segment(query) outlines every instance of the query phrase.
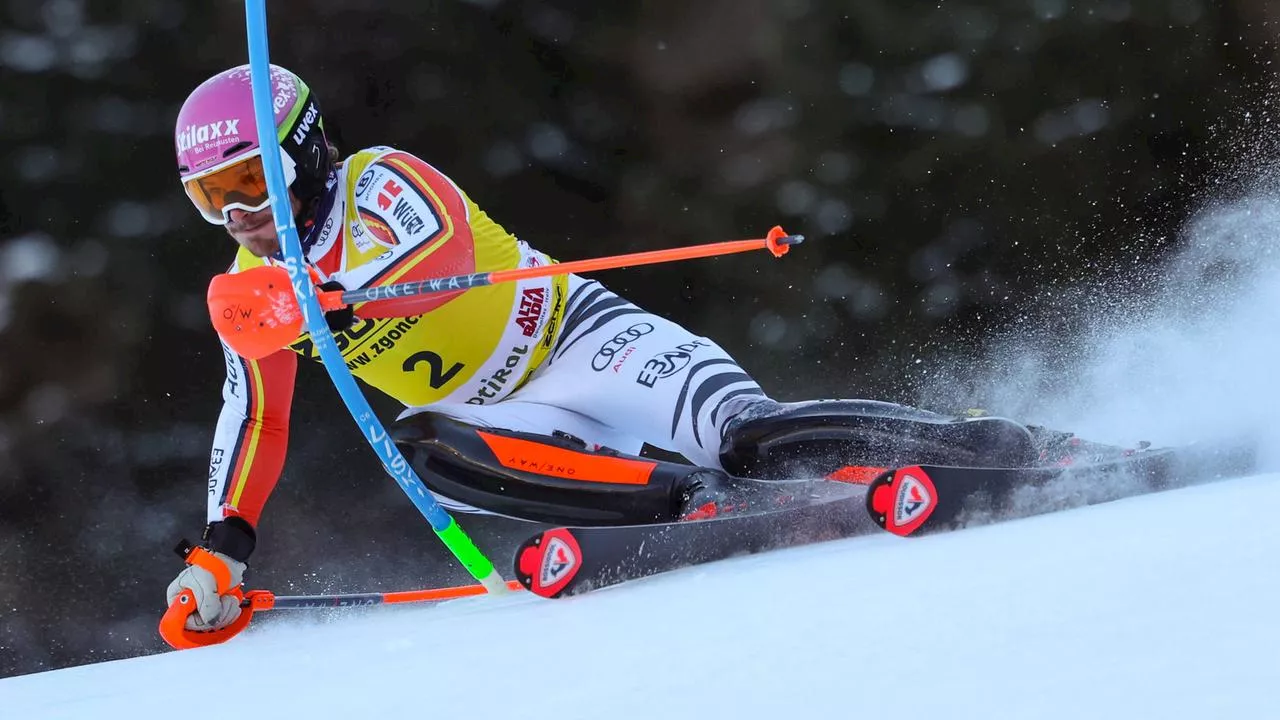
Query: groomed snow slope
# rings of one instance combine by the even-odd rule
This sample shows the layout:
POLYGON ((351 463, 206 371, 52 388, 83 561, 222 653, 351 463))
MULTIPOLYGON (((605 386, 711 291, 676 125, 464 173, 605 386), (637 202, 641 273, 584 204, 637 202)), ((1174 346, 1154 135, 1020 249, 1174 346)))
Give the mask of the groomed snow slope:
POLYGON ((722 718, 1173 718, 1280 717, 1280 522, 1280 475, 1264 475, 923 539, 907 540, 881 535, 732 560, 560 602, 519 595, 429 607, 350 610, 335 618, 265 613, 245 633, 224 646, 87 666, 0 680, 0 708, 11 718, 165 718, 240 715, 280 718, 722 718))

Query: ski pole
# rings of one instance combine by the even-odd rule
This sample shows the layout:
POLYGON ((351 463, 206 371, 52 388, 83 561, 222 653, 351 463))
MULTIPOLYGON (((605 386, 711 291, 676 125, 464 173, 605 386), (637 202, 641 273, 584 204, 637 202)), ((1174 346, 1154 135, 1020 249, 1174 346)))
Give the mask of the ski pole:
MULTIPOLYGON (((459 586, 403 591, 301 596, 278 596, 267 590, 235 591, 241 598, 241 615, 228 626, 212 631, 194 631, 186 628, 186 620, 196 610, 194 593, 187 588, 170 606, 160 622, 160 635, 174 649, 187 649, 223 643, 243 630, 249 623, 254 613, 259 611, 316 609, 443 601, 483 595, 490 591, 482 584, 472 584, 459 586)), ((506 581, 506 590, 515 591, 524 589, 518 581, 506 581)))
MULTIPOLYGON (((286 264, 287 300, 292 306, 296 331, 306 324, 314 348, 353 419, 387 471, 431 526, 434 533, 472 577, 492 592, 505 592, 505 583, 489 559, 466 533, 453 516, 436 501, 395 444, 356 383, 327 324, 306 270, 306 264, 290 204, 279 143, 260 141, 262 165, 267 183, 275 227, 286 264)), ((255 123, 260 138, 275 138, 275 130, 265 0, 245 0, 250 77, 255 123)))
MULTIPOLYGON (((776 258, 785 255, 791 246, 803 242, 803 235, 788 235, 780 226, 774 226, 764 238, 721 242, 580 260, 525 268, 459 275, 364 289, 321 291, 315 293, 323 312, 341 309, 355 303, 368 303, 360 308, 360 317, 368 319, 411 316, 423 312, 421 305, 428 295, 492 285, 505 282, 606 269, 614 269, 768 249, 776 258)), ((249 359, 265 357, 295 340, 302 330, 303 319, 286 269, 275 265, 265 265, 230 274, 220 274, 211 281, 207 296, 211 319, 220 336, 240 355, 249 359)))
MULTIPOLYGON (((805 239, 800 235, 789 235, 779 226, 774 226, 764 238, 720 242, 579 260, 543 266, 462 275, 353 290, 322 291, 318 293, 321 306, 326 312, 341 309, 359 302, 375 303, 379 301, 467 289, 534 278, 630 267, 717 256, 767 249, 776 257, 784 256, 792 245, 800 244, 805 239)), ((403 303, 397 303, 397 314, 379 314, 376 305, 362 307, 361 318, 403 317, 403 303)))
MULTIPOLYGON (((460 586, 403 591, 326 595, 294 596, 277 596, 266 590, 256 590, 247 592, 242 607, 252 606, 253 610, 310 609, 333 607, 346 607, 440 601, 482 595, 487 592, 483 585, 473 584, 460 586)), ((524 589, 519 582, 513 580, 506 583, 507 590, 515 591, 524 589)))

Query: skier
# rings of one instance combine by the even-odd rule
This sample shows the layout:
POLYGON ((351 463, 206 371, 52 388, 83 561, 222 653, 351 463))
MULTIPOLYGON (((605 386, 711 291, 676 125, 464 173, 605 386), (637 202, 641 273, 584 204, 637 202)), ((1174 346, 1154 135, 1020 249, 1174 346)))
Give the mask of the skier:
MULTIPOLYGON (((405 318, 361 319, 359 306, 326 315, 351 372, 408 407, 391 432, 420 476, 444 506, 458 512, 486 512, 558 524, 617 524, 709 517, 742 505, 726 501, 732 477, 865 479, 866 470, 909 462, 1022 465, 1036 462, 1042 452, 1026 427, 1002 418, 959 419, 874 400, 777 403, 714 341, 637 307, 591 279, 564 275, 446 293, 405 318), (655 462, 637 457, 644 443, 678 453, 692 463, 655 462)), ((511 235, 438 169, 403 150, 373 146, 342 159, 326 138, 319 102, 299 76, 273 65, 270 72, 275 124, 291 203, 307 264, 324 288, 355 289, 464 273, 544 265, 555 261, 511 235)), ((255 529, 284 464, 297 357, 316 358, 306 333, 289 346, 254 359, 222 339, 226 368, 224 403, 213 438, 203 545, 167 589, 168 601, 190 588, 198 601, 187 629, 214 630, 235 621, 241 610, 230 590, 240 585, 256 541, 255 529)), ((194 89, 177 116, 175 143, 181 184, 205 221, 223 227, 239 246, 230 274, 283 262, 271 212, 252 107, 248 65, 219 73, 194 89)))

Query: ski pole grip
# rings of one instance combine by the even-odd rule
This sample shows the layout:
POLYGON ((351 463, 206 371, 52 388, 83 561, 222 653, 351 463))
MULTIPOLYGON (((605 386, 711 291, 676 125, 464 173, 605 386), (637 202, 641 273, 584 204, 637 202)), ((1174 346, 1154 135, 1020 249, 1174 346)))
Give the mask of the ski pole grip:
POLYGON ((327 313, 332 311, 341 310, 349 306, 343 299, 344 290, 317 290, 317 297, 322 310, 327 313))
POLYGON ((184 560, 190 565, 202 568, 208 571, 215 579, 217 592, 221 595, 226 594, 232 590, 230 571, 226 564, 215 556, 209 551, 201 547, 192 547, 184 560))
POLYGON ((216 630, 206 631, 199 631, 188 629, 186 623, 191 614, 196 612, 196 600, 193 590, 186 589, 170 604, 159 624, 159 634, 172 647, 179 650, 195 648, 223 643, 241 632, 248 624, 251 619, 254 609, 252 605, 243 608, 239 617, 227 626, 216 630))

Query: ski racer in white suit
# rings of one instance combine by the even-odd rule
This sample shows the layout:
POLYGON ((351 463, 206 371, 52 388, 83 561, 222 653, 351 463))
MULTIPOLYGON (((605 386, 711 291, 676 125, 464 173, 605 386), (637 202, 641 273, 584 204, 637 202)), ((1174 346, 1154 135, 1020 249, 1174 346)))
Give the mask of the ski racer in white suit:
MULTIPOLYGON (((391 430, 420 476, 447 508, 563 524, 624 523, 708 517, 724 511, 724 472, 768 478, 807 473, 865 482, 865 469, 893 463, 895 454, 964 452, 965 442, 905 441, 911 426, 951 421, 926 411, 867 400, 776 404, 716 342, 636 306, 594 281, 575 276, 559 276, 450 292, 406 318, 361 319, 360 305, 328 316, 347 366, 364 382, 399 400, 408 408, 391 430), (680 454, 693 464, 636 462, 645 443, 680 454)), ((318 101, 296 74, 272 67, 273 101, 290 195, 308 265, 326 288, 355 289, 464 273, 495 271, 554 262, 500 227, 442 172, 407 152, 388 147, 367 148, 341 160, 325 136, 318 101)), ((256 527, 284 463, 297 358, 316 358, 306 333, 263 357, 248 357, 223 339, 228 376, 211 456, 203 550, 168 587, 169 601, 188 588, 196 594, 198 611, 187 620, 189 629, 216 629, 233 621, 241 611, 229 591, 239 585, 256 542, 256 527)), ((243 66, 220 73, 197 87, 179 112, 175 136, 180 178, 189 197, 207 221, 222 226, 240 246, 229 273, 283 262, 269 208, 253 114, 248 69, 243 66)), ((1011 455, 1026 455, 1025 429, 1010 422, 1011 455)))

